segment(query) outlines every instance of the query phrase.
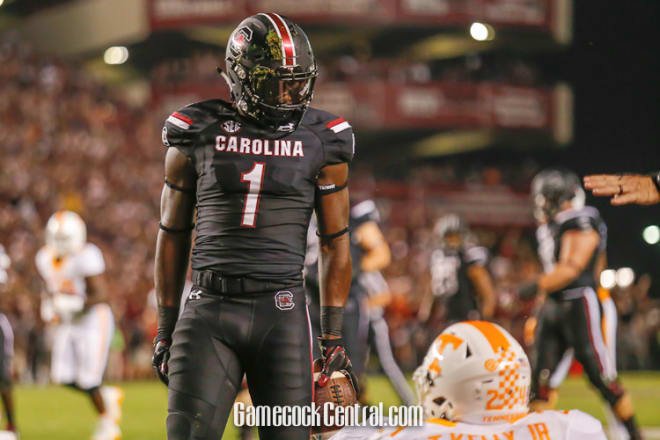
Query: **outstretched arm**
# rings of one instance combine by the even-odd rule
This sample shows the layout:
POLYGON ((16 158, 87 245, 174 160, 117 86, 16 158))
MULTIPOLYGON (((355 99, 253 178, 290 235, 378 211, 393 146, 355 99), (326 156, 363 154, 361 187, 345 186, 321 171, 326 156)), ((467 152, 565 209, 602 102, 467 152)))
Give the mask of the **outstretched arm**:
POLYGON ((584 184, 586 189, 592 191, 593 195, 598 196, 612 196, 611 203, 613 205, 635 204, 646 205, 655 204, 660 202, 660 193, 657 185, 654 181, 659 173, 654 173, 651 175, 635 175, 631 174, 627 175, 590 175, 584 177, 584 184))

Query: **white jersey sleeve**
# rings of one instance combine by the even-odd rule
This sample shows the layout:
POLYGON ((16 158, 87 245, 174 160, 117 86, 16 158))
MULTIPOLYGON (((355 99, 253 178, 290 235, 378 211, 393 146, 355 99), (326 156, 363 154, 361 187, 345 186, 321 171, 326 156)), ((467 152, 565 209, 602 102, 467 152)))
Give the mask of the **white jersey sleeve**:
POLYGON ((329 439, 332 440, 375 440, 380 438, 384 431, 382 428, 370 427, 345 427, 340 430, 329 439))
POLYGON ((600 421, 589 415, 578 410, 571 410, 568 415, 569 419, 566 436, 566 440, 607 440, 600 421))
POLYGON ((97 246, 91 243, 87 243, 78 255, 77 260, 79 275, 83 277, 92 277, 101 274, 105 272, 105 264, 102 252, 97 246))

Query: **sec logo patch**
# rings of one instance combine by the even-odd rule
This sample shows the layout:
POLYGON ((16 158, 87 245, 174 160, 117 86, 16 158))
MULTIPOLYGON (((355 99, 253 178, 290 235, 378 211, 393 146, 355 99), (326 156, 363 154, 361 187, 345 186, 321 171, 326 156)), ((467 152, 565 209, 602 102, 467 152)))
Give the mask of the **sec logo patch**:
POLYGON ((232 120, 225 120, 221 125, 222 130, 226 132, 227 133, 233 134, 239 132, 242 128, 240 123, 236 121, 232 120))
POLYGON ((289 291, 278 291, 274 298, 276 307, 281 310, 285 311, 293 309, 295 307, 295 303, 293 299, 293 294, 289 291))

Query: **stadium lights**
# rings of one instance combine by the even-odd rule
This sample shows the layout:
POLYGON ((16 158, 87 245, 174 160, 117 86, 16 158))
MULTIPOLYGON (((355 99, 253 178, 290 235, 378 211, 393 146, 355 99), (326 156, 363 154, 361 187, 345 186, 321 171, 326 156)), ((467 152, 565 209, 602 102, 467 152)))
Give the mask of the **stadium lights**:
POLYGON ((643 231, 643 237, 646 243, 652 245, 657 244, 660 240, 660 228, 656 225, 648 225, 643 231))
POLYGON ((495 35, 495 30, 491 25, 483 23, 477 22, 473 22, 470 27, 470 34, 473 39, 477 41, 490 41, 494 39, 495 35))
POLYGON ((616 274, 615 270, 611 269, 606 269, 601 272, 600 277, 600 283, 603 288, 608 289, 613 288, 616 284, 616 274))
POLYGON ((113 65, 117 65, 125 63, 128 59, 129 55, 129 52, 127 48, 123 46, 113 46, 105 50, 104 56, 104 60, 106 64, 113 65))
POLYGON ((624 288, 629 287, 633 283, 635 276, 634 272, 631 268, 627 267, 622 267, 617 270, 615 278, 616 278, 616 283, 619 287, 624 288))

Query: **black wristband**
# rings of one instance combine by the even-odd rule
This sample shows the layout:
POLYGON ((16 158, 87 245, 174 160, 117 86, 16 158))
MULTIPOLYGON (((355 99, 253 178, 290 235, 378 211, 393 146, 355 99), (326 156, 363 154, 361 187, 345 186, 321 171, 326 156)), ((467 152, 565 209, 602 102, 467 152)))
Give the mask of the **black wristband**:
POLYGON ((330 306, 322 306, 320 314, 321 326, 321 332, 322 336, 326 335, 337 336, 341 337, 342 335, 343 321, 344 307, 330 306))
POLYGON ((655 171, 648 174, 648 176, 652 178, 651 179, 655 186, 659 194, 660 192, 660 171, 655 171))
POLYGON ((179 307, 175 306, 158 306, 158 332, 156 340, 165 340, 169 342, 171 340, 171 336, 174 330, 179 313, 179 307))

